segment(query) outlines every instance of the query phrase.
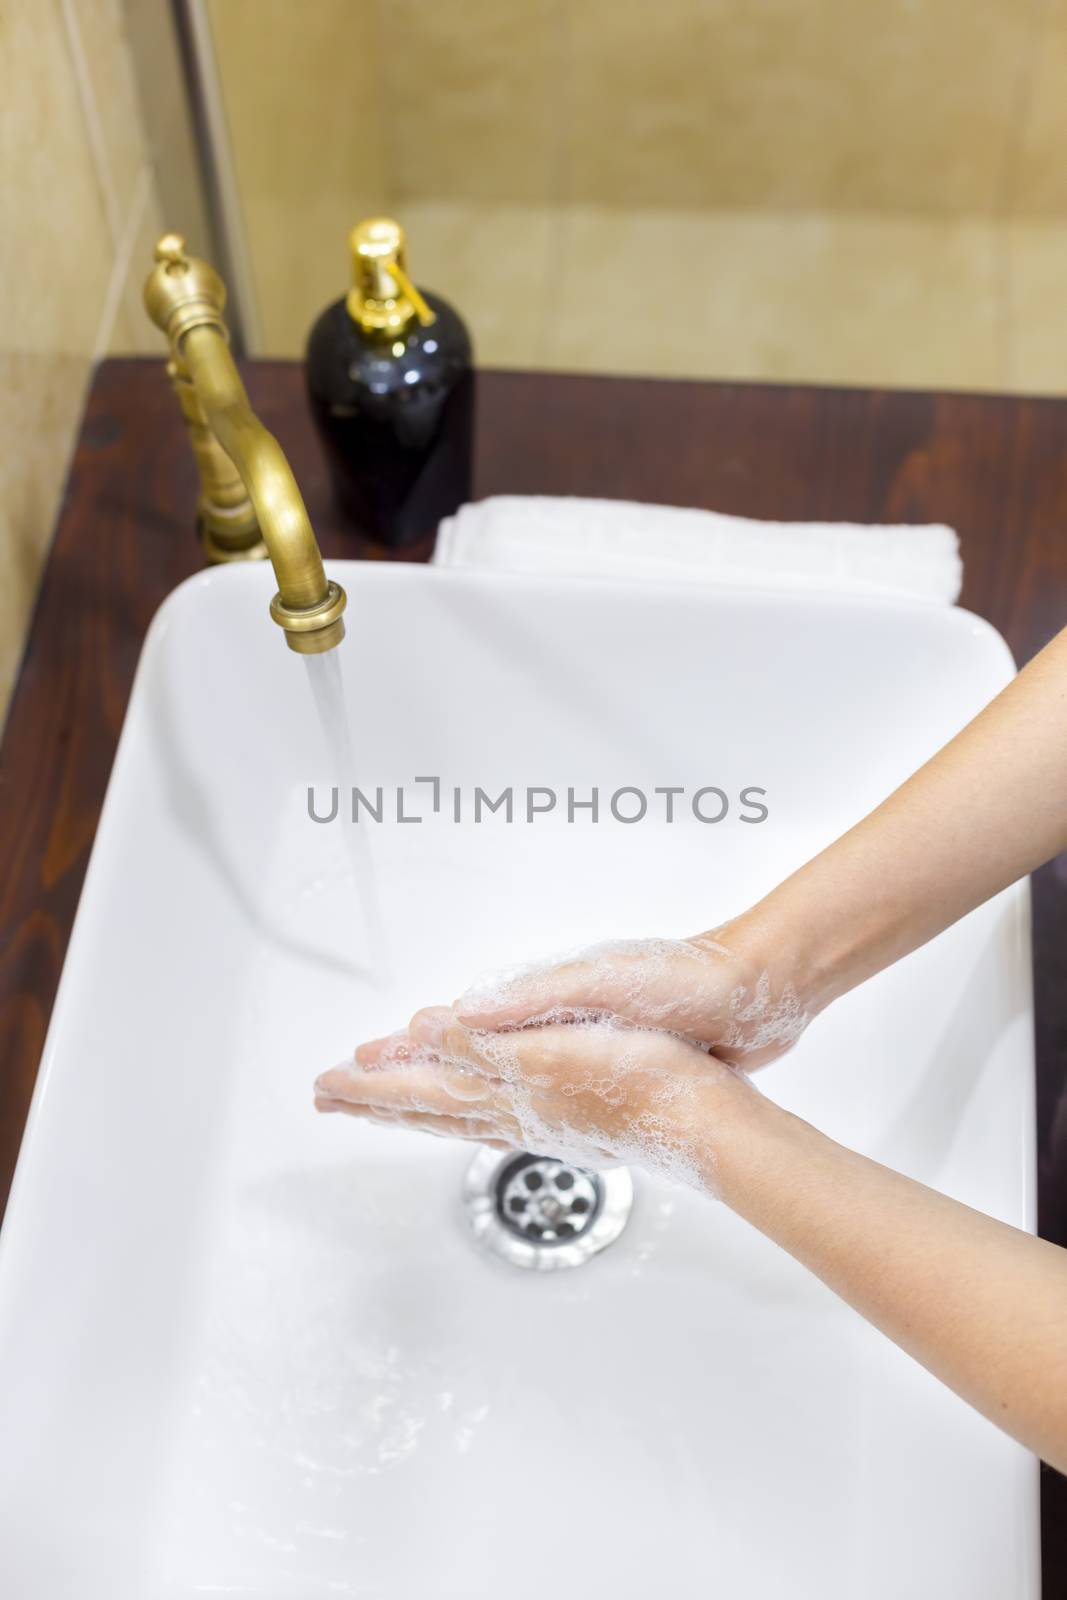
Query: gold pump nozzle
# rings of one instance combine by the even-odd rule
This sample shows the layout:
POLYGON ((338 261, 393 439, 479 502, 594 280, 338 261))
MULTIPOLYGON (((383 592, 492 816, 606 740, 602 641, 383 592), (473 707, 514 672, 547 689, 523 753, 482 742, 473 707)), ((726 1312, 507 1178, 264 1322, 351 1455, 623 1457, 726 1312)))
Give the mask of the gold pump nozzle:
POLYGON ((425 327, 436 321, 435 315, 408 275, 406 267, 406 240, 403 228, 392 219, 381 217, 363 220, 348 236, 352 255, 353 283, 346 300, 348 315, 366 331, 390 335, 402 333, 415 317, 425 327))
POLYGON ((279 586, 270 608, 272 617, 284 629, 289 647, 302 654, 319 653, 334 647, 344 636, 345 591, 325 575, 320 552, 300 493, 282 448, 254 414, 231 354, 223 313, 226 286, 208 263, 187 255, 181 235, 165 234, 155 246, 156 265, 145 283, 144 301, 149 317, 168 337, 171 358, 166 366, 188 426, 201 480, 199 508, 202 538, 210 561, 270 557, 279 586))

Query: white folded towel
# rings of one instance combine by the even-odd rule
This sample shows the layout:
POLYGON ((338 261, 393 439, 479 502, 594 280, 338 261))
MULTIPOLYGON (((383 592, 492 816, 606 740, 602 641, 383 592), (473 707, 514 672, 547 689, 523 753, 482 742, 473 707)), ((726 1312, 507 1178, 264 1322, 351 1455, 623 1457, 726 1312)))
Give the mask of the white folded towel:
POLYGON ((953 604, 961 591, 962 567, 956 533, 945 525, 868 526, 846 523, 820 524, 764 522, 702 510, 582 498, 498 496, 464 506, 440 525, 433 561, 436 565, 588 577, 609 576, 707 583, 716 586, 747 586, 877 593, 953 604))

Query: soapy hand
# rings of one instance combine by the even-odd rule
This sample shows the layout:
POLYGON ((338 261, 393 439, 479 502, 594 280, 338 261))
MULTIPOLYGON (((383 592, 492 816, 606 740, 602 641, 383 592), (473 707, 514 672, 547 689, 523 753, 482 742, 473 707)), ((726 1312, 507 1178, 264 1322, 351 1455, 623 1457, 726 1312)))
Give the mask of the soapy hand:
POLYGON ((553 1155, 586 1168, 614 1160, 636 1164, 708 1190, 714 1189, 708 1132, 731 1099, 756 1095, 743 1076, 690 1043, 666 1032, 649 1032, 612 1021, 541 1027, 502 1033, 480 1032, 461 1025, 450 1008, 432 1008, 418 1013, 407 1030, 360 1046, 353 1061, 324 1073, 316 1083, 316 1104, 319 1110, 343 1112, 375 1122, 553 1155))
POLYGON ((669 1031, 713 1051, 722 1059, 751 1070, 777 1058, 797 1040, 810 1018, 795 981, 752 952, 752 940, 736 924, 685 940, 656 939, 606 942, 564 959, 509 970, 480 981, 455 1003, 456 1020, 473 1030, 511 1030, 539 1025, 609 1019, 636 1027, 669 1031))

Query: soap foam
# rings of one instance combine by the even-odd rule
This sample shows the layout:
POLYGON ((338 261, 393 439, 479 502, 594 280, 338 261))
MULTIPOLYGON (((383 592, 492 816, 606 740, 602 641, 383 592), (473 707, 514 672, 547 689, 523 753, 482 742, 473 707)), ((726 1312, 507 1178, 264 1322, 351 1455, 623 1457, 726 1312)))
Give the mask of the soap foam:
POLYGON ((541 1026, 559 1021, 592 1022, 609 1019, 674 1033, 704 1048, 722 1049, 735 1059, 766 1052, 782 1053, 797 1041, 810 1019, 790 981, 776 987, 768 970, 738 981, 741 965, 715 934, 692 940, 655 939, 607 941, 546 960, 505 969, 479 978, 457 1004, 457 1013, 482 1025, 541 1026))

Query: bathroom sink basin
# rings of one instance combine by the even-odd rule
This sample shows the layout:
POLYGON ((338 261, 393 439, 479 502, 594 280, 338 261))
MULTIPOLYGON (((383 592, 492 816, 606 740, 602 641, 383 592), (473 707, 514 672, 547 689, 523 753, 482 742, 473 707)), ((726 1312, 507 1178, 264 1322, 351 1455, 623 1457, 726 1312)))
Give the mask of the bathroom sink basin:
MULTIPOLYGON (((1007 647, 985 623, 959 610, 881 599, 531 578, 340 562, 350 635, 333 657, 348 696, 356 782, 383 820, 314 822, 328 813, 335 758, 316 717, 307 670, 266 618, 272 574, 252 564, 198 575, 167 600, 147 640, 63 976, 0 1251, 0 1593, 22 1600, 158 1600, 219 1593, 287 1600, 337 1596, 530 1600, 565 1591, 603 1596, 1020 1600, 1037 1595, 1037 1464, 722 1206, 636 1172, 630 1219, 604 1251, 564 1271, 529 1271, 489 1253, 468 1227, 463 1182, 476 1148, 313 1114, 314 1074, 425 1003, 450 999, 482 970, 612 935, 686 934, 738 910, 863 813, 959 728, 1012 674, 1007 647), (476 786, 515 805, 471 820, 476 786), (526 821, 527 789, 560 795, 526 821), (598 789, 602 814, 565 809, 598 789), (371 873, 385 932, 371 932, 371 873), (668 824, 662 787, 682 790, 668 824)), ((1017 887, 836 1006, 759 1085, 837 1138, 1014 1224, 1032 1227, 1034 1174, 1027 892, 1017 887)))

